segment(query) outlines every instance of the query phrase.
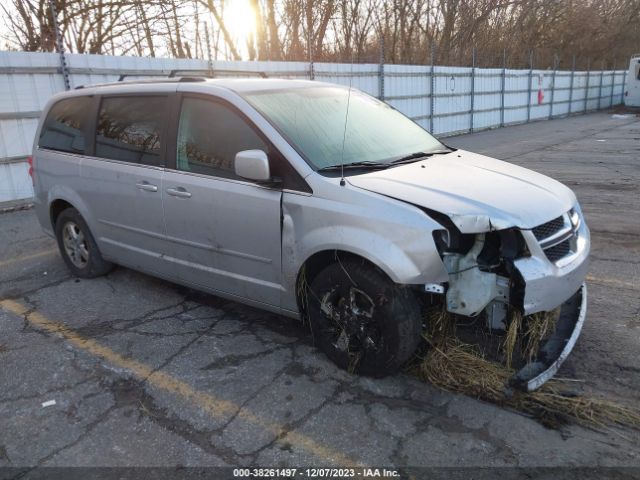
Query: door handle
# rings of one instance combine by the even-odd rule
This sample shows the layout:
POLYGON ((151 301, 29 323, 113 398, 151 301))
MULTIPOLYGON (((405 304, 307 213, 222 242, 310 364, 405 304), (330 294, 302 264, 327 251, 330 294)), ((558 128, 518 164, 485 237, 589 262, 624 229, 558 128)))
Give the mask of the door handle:
POLYGON ((144 181, 142 182, 136 183, 136 187, 142 190, 152 192, 156 192, 158 191, 158 187, 147 182, 148 181, 144 181))
POLYGON ((189 198, 193 195, 192 194, 181 187, 176 187, 172 188, 169 188, 166 190, 169 195, 181 198, 189 198))

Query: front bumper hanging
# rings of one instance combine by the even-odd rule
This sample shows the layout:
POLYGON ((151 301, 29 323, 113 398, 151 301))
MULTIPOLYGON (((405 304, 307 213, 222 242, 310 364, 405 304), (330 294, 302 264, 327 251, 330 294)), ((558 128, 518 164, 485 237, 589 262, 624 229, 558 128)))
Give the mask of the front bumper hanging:
POLYGON ((509 381, 510 386, 528 392, 534 391, 553 377, 572 350, 580 334, 586 317, 587 307, 587 285, 583 283, 579 290, 571 297, 562 304, 555 331, 539 350, 536 360, 527 364, 511 377, 509 381))

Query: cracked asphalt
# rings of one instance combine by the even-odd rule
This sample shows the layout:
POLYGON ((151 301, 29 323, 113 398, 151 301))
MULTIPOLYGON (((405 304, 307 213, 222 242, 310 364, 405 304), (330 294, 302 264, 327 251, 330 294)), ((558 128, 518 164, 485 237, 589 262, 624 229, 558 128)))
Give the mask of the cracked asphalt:
MULTIPOLYGON (((0 214, 0 467, 77 466, 389 466, 471 467, 640 466, 640 432, 622 428, 587 429, 572 424, 553 431, 524 415, 460 395, 445 393, 404 373, 385 379, 360 378, 339 370, 313 348, 309 334, 298 322, 188 289, 120 267, 104 278, 83 280, 71 277, 57 252, 54 241, 42 233, 32 210, 0 214), (54 399, 54 406, 41 405, 54 399)), ((593 236, 593 254, 589 278, 589 314, 581 339, 558 376, 576 378, 576 385, 590 394, 624 404, 638 405, 640 386, 640 241, 640 118, 615 119, 605 112, 448 138, 447 143, 510 161, 550 175, 573 188, 581 201, 593 236)))

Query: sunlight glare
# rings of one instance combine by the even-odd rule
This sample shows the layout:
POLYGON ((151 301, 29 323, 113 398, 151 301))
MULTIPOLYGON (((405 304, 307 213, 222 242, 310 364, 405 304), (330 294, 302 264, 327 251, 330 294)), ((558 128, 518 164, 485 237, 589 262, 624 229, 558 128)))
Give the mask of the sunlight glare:
POLYGON ((230 35, 236 40, 245 43, 251 34, 255 34, 256 29, 255 18, 255 14, 249 0, 226 0, 223 16, 224 24, 230 35))

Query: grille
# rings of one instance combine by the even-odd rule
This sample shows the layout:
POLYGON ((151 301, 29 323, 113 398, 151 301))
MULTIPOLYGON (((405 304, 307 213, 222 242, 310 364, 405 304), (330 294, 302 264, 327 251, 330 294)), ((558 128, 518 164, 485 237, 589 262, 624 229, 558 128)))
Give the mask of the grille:
POLYGON ((552 247, 550 247, 545 250, 544 251, 548 259, 552 262, 554 262, 564 257, 570 253, 570 239, 568 239, 552 247))
POLYGON ((557 218, 546 223, 540 225, 532 229, 533 233, 537 240, 541 240, 549 237, 554 234, 560 230, 564 227, 564 220, 562 216, 557 218))

